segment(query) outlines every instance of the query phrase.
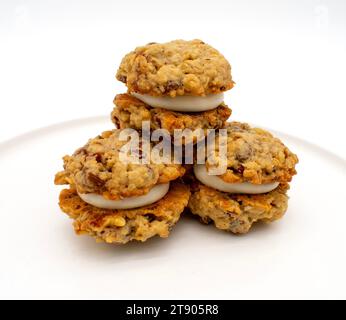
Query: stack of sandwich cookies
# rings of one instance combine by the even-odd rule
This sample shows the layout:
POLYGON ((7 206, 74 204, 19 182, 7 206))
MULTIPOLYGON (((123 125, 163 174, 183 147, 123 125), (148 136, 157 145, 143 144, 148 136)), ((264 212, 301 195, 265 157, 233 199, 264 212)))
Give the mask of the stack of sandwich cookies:
POLYGON ((224 104, 224 92, 232 88, 234 84, 231 74, 231 67, 228 61, 215 49, 199 40, 189 41, 178 40, 163 44, 154 43, 139 48, 125 56, 117 73, 117 79, 125 83, 128 89, 128 93, 116 96, 114 100, 115 108, 112 114, 112 119, 119 129, 130 128, 141 130, 143 121, 150 121, 151 130, 166 129, 172 136, 175 129, 205 130, 222 128, 231 114, 231 109, 224 104))
MULTIPOLYGON (((143 242, 157 235, 166 239, 186 208, 205 223, 214 223, 217 228, 235 233, 247 233, 256 221, 272 222, 283 216, 287 209, 289 183, 296 172, 297 157, 279 140, 266 131, 238 122, 226 123, 232 112, 224 102, 224 93, 234 87, 230 64, 220 52, 199 40, 187 41, 179 40, 162 44, 152 43, 136 49, 125 56, 121 63, 116 78, 127 86, 127 93, 119 94, 114 99, 115 107, 110 117, 117 129, 104 132, 76 151, 73 155, 64 157, 64 169, 55 176, 55 184, 70 186, 60 193, 60 208, 74 220, 74 228, 77 234, 87 234, 103 242, 124 244, 134 240, 143 242), (149 123, 149 135, 158 129, 167 132, 170 139, 169 144, 171 161, 158 162, 149 156, 149 161, 130 162, 124 161, 122 148, 129 142, 121 138, 124 129, 133 129, 139 137, 145 139, 144 123, 149 123), (216 131, 212 162, 207 149, 202 149, 202 157, 205 161, 201 164, 195 156, 201 150, 195 132, 199 130, 204 140, 211 131, 216 131), (213 168, 226 156, 225 171, 214 176, 213 168), (222 155, 221 130, 226 130, 227 153, 222 155), (191 132, 191 137, 176 141, 174 137, 177 131, 191 132), (185 150, 185 159, 175 160, 176 146, 185 150), (190 166, 185 165, 190 158, 195 160, 193 169, 187 170, 190 166)), ((143 140, 133 152, 142 159, 161 143, 149 141, 149 149, 143 146, 143 140)))
MULTIPOLYGON (((214 223, 217 228, 235 233, 247 233, 256 221, 270 222, 275 221, 283 216, 287 209, 288 198, 287 193, 292 176, 296 174, 295 166, 299 159, 278 139, 265 130, 251 127, 243 123, 233 122, 226 125, 227 135, 227 167, 224 173, 218 176, 207 174, 213 167, 206 158, 206 165, 198 164, 194 165, 194 180, 192 184, 192 195, 189 202, 189 207, 192 213, 199 216, 204 223, 214 223)), ((217 141, 214 155, 218 156, 217 141)))
POLYGON ((126 142, 119 140, 120 130, 106 131, 88 142, 84 147, 79 149, 72 155, 64 157, 64 170, 56 175, 55 183, 59 185, 68 184, 70 188, 62 191, 60 195, 60 208, 74 220, 75 231, 79 234, 88 234, 95 237, 99 241, 104 241, 108 243, 126 243, 132 240, 144 241, 156 235, 167 237, 171 229, 178 221, 188 202, 190 195, 189 187, 177 181, 185 173, 185 169, 180 165, 170 164, 136 164, 126 163, 120 160, 120 151, 126 142))

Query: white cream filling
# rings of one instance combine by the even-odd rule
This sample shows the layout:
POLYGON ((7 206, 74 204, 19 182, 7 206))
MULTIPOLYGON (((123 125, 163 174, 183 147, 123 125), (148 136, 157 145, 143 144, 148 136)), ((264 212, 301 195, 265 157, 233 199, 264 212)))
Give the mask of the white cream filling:
POLYGON ((205 185, 220 191, 229 193, 246 194, 258 194, 270 192, 278 187, 279 183, 277 182, 265 184, 257 185, 246 182, 242 183, 228 183, 224 181, 218 176, 209 175, 207 169, 205 165, 194 165, 194 172, 197 179, 205 185))
POLYGON ((119 209, 131 209, 145 206, 156 202, 164 197, 168 193, 170 185, 169 183, 165 184, 155 185, 146 195, 127 198, 119 200, 106 200, 103 196, 96 194, 92 193, 88 194, 79 194, 82 200, 91 205, 98 208, 114 210, 119 209))
POLYGON ((214 109, 218 107, 224 100, 224 93, 217 94, 213 94, 202 97, 194 96, 178 96, 174 98, 170 97, 157 97, 135 93, 132 93, 133 96, 147 104, 152 107, 162 108, 174 111, 183 112, 200 112, 214 109))

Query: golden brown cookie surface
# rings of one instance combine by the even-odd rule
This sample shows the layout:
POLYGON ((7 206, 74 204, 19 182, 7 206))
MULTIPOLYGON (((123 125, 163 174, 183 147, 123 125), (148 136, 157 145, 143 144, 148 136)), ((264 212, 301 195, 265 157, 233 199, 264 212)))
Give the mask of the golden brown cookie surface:
POLYGON ((74 228, 77 234, 87 234, 96 238, 97 241, 111 243, 126 243, 133 240, 141 241, 143 242, 152 237, 157 235, 163 238, 168 237, 171 229, 178 221, 188 202, 190 195, 190 191, 189 187, 180 183, 173 182, 167 195, 156 203, 138 209, 120 210, 107 210, 94 207, 84 202, 73 189, 67 189, 62 191, 60 195, 60 206, 63 212, 69 215, 74 221, 74 228))
POLYGON ((118 80, 124 82, 127 86, 130 92, 134 92, 156 96, 169 96, 173 97, 177 96, 186 95, 204 96, 204 95, 220 93, 230 89, 234 86, 231 74, 231 67, 229 63, 222 54, 212 47, 199 40, 188 41, 180 40, 170 42, 161 44, 154 43, 139 47, 124 57, 119 68, 116 76, 118 80))
MULTIPOLYGON (((147 194, 153 186, 169 182, 175 180, 180 177, 185 173, 185 169, 181 165, 175 164, 158 164, 151 162, 147 164, 137 164, 125 162, 120 159, 121 147, 125 145, 128 141, 120 141, 120 136, 121 130, 105 131, 99 136, 90 140, 83 148, 79 149, 71 156, 64 156, 64 171, 58 173, 55 179, 55 183, 59 185, 68 184, 77 189, 78 193, 94 193, 101 194, 106 198, 116 200, 118 199, 147 194)), ((142 157, 144 152, 139 144, 138 154, 142 157)))
MULTIPOLYGON (((226 182, 232 183, 247 182, 255 184, 262 184, 276 182, 285 183, 291 181, 292 176, 296 174, 295 166, 298 162, 297 156, 290 151, 280 140, 267 131, 257 128, 253 128, 245 123, 236 122, 226 123, 225 129, 227 129, 227 172, 220 177, 226 182)), ((215 147, 215 152, 216 158, 219 158, 219 142, 217 137, 215 147)), ((207 160, 207 167, 211 166, 207 160)))
POLYGON ((279 219, 283 216, 287 209, 288 196, 286 194, 288 188, 288 184, 282 184, 276 189, 268 193, 256 195, 233 194, 229 194, 218 191, 197 182, 193 182, 192 193, 188 206, 190 210, 194 215, 198 215, 204 223, 208 223, 213 222, 217 228, 223 230, 238 234, 243 234, 248 232, 254 223, 258 221, 271 222, 279 219))

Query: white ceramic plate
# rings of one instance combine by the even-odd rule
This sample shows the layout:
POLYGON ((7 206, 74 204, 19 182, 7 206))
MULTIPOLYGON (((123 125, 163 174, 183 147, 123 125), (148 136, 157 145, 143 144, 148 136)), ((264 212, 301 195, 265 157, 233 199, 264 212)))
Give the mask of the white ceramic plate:
POLYGON ((176 298, 180 299, 285 298, 346 298, 345 288, 346 284, 346 216, 345 201, 346 165, 343 160, 313 145, 284 134, 276 133, 300 157, 299 174, 294 178, 290 192, 291 199, 288 212, 284 219, 271 225, 258 225, 246 236, 235 236, 201 224, 191 216, 186 216, 177 225, 168 239, 155 238, 143 244, 135 242, 125 246, 98 244, 91 238, 75 236, 69 219, 60 210, 57 203, 60 188, 53 185, 54 174, 61 169, 63 155, 71 153, 90 138, 112 127, 106 116, 69 122, 33 132, 14 139, 0 145, 1 188, 0 217, 1 224, 0 241, 0 298, 68 298, 161 299, 176 298))

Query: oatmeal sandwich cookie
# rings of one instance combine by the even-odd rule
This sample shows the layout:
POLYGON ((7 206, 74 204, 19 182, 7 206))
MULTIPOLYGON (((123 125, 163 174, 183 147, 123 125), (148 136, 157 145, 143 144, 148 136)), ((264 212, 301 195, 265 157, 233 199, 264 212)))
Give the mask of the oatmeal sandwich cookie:
POLYGON ((217 136, 213 156, 213 163, 208 156, 205 165, 200 164, 194 165, 194 176, 192 186, 192 195, 189 202, 189 207, 192 213, 199 216, 204 223, 213 222, 217 228, 235 233, 247 233, 256 221, 270 222, 281 218, 287 210, 288 197, 286 193, 289 188, 288 184, 296 173, 295 166, 298 162, 298 158, 279 140, 266 131, 258 128, 251 128, 248 124, 234 122, 226 125, 227 135, 227 162, 225 172, 217 176, 209 174, 215 163, 220 163, 220 145, 217 136))
POLYGON ((230 89, 234 86, 231 73, 231 67, 228 61, 215 49, 199 40, 187 41, 178 40, 167 43, 161 44, 151 44, 139 48, 125 56, 117 73, 117 79, 125 83, 129 93, 116 96, 114 100, 115 108, 112 114, 112 120, 118 127, 140 129, 142 121, 151 121, 151 129, 167 129, 171 135, 175 129, 189 129, 193 131, 197 129, 217 129, 222 127, 231 114, 231 110, 224 102, 224 92, 230 89))
MULTIPOLYGON (((70 185, 69 189, 63 190, 60 195, 60 208, 74 220, 74 226, 77 234, 88 234, 100 241, 111 243, 126 243, 132 240, 144 241, 156 235, 167 237, 187 205, 190 194, 189 187, 177 181, 186 171, 181 165, 173 164, 157 164, 151 161, 147 164, 126 162, 122 161, 121 156, 122 148, 127 142, 120 139, 121 130, 106 131, 88 142, 83 148, 79 149, 71 156, 64 157, 64 170, 56 175, 55 181, 57 185, 70 185)), ((144 152, 140 143, 137 150, 131 150, 143 157, 144 152)), ((150 143, 149 148, 154 147, 150 143)))

